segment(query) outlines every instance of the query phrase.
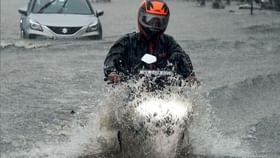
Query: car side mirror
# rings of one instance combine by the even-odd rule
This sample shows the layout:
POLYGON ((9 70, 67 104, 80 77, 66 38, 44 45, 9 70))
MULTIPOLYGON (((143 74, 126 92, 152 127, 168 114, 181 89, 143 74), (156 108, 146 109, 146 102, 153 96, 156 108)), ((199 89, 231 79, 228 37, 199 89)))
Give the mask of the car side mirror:
POLYGON ((97 17, 102 16, 104 13, 104 11, 102 10, 97 10, 96 13, 97 17))
POLYGON ((23 15, 27 16, 27 11, 24 9, 20 8, 19 10, 18 8, 18 12, 23 15))

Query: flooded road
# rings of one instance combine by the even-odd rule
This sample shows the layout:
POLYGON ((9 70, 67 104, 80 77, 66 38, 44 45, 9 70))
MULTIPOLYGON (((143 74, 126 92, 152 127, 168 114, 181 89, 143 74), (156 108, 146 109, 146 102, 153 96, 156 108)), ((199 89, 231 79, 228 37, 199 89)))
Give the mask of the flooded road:
MULTIPOLYGON (((99 41, 83 40, 53 40, 47 39, 23 40, 19 39, 19 15, 16 9, 25 5, 26 1, 8 0, 1 0, 1 29, 0 82, 1 86, 0 97, 1 130, 0 149, 1 157, 13 158, 30 157, 42 157, 75 158, 93 155, 117 148, 115 132, 103 127, 106 121, 106 109, 114 108, 114 104, 122 104, 118 99, 122 94, 117 95, 103 80, 103 61, 112 43, 126 33, 137 31, 136 18, 139 1, 125 0, 114 0, 110 3, 103 3, 93 4, 96 8, 103 9, 105 13, 101 18, 104 34, 104 39, 99 41)), ((213 10, 208 6, 204 8, 198 7, 193 2, 175 1, 168 1, 171 12, 171 19, 166 33, 173 35, 178 42, 189 54, 194 65, 197 76, 202 81, 202 85, 189 96, 193 102, 194 117, 190 129, 190 137, 193 150, 191 155, 201 155, 205 157, 280 157, 280 13, 266 10, 256 10, 255 15, 251 16, 248 10, 239 10, 235 3, 223 10, 213 10)))

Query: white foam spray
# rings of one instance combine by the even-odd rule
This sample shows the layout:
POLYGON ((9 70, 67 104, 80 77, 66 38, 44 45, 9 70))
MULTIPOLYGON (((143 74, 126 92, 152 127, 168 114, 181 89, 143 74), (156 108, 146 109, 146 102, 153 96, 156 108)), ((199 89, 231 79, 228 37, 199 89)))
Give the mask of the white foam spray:
POLYGON ((209 155, 220 156, 243 156, 250 155, 249 149, 240 148, 241 142, 239 138, 227 138, 213 125, 212 121, 219 121, 211 110, 211 106, 205 98, 200 94, 199 89, 186 87, 181 88, 175 87, 156 93, 144 92, 139 96, 131 95, 131 91, 134 87, 128 88, 126 84, 109 90, 110 92, 98 104, 94 110, 88 117, 87 122, 81 122, 79 118, 73 122, 69 129, 60 132, 68 137, 67 141, 61 141, 45 143, 38 143, 30 150, 15 152, 10 155, 0 155, 3 157, 23 157, 34 158, 40 157, 63 158, 70 158, 85 157, 89 155, 104 155, 113 151, 119 152, 120 148, 120 144, 118 138, 118 132, 122 130, 122 134, 123 141, 121 154, 114 156, 124 158, 132 156, 136 158, 144 157, 163 158, 167 157, 170 158, 175 157, 181 154, 189 154, 209 156, 209 155))

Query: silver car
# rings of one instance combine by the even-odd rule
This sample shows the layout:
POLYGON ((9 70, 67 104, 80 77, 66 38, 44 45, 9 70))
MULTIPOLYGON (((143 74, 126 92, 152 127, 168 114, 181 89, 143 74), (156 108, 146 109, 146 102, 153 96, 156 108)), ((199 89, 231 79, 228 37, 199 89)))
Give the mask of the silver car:
POLYGON ((93 9, 89 0, 30 0, 26 9, 20 9, 18 10, 21 15, 20 22, 20 32, 22 38, 35 38, 39 36, 42 36, 55 39, 58 38, 81 38, 86 37, 94 39, 102 39, 102 27, 99 18, 105 12, 93 9))

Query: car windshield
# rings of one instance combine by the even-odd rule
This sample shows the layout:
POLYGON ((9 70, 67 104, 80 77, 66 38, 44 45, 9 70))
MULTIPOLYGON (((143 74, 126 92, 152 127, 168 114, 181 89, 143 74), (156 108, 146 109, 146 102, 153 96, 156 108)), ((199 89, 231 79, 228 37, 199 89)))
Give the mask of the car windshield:
POLYGON ((32 11, 34 13, 42 13, 69 14, 92 14, 92 12, 88 2, 86 1, 88 0, 36 0, 34 3, 32 11))

